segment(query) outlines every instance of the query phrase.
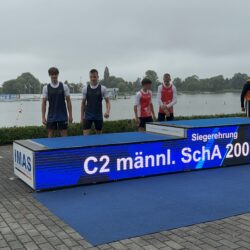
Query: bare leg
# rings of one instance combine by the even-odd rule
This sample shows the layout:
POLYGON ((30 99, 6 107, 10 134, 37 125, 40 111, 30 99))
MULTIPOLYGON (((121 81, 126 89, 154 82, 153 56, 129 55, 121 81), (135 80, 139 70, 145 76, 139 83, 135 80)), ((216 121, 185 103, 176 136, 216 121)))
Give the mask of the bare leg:
POLYGON ((90 133, 90 129, 86 129, 88 130, 83 130, 83 135, 89 135, 90 133))
POLYGON ((48 138, 50 138, 54 136, 54 130, 52 129, 48 129, 48 138))
POLYGON ((145 129, 143 127, 139 127, 138 130, 140 132, 145 132, 145 129))
POLYGON ((60 134, 62 137, 66 137, 68 135, 68 131, 66 130, 60 130, 60 134))

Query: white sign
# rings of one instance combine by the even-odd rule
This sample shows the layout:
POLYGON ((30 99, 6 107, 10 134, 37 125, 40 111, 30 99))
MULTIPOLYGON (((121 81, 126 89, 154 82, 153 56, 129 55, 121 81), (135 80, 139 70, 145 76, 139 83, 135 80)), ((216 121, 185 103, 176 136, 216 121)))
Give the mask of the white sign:
POLYGON ((165 135, 181 137, 186 137, 185 133, 185 129, 183 128, 181 128, 169 126, 154 124, 146 124, 146 131, 148 132, 161 134, 165 135))
POLYGON ((34 160, 33 152, 30 150, 18 144, 14 143, 13 149, 13 153, 14 171, 15 175, 19 177, 21 179, 31 187, 34 188, 34 175, 33 177, 34 169, 34 164, 33 160, 34 160))

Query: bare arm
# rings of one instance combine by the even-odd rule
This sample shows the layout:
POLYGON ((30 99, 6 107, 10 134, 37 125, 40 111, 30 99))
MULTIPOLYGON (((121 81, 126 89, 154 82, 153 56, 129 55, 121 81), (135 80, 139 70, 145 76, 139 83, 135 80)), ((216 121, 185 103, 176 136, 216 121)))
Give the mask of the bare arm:
POLYGON ((46 98, 42 98, 42 122, 45 126, 47 122, 46 119, 46 107, 47 99, 46 98))
POLYGON ((248 90, 248 86, 246 83, 243 87, 241 94, 241 107, 244 112, 245 102, 245 96, 248 90))
POLYGON ((138 91, 138 94, 137 92, 135 98, 134 111, 136 121, 136 124, 139 125, 138 109, 138 108, 140 101, 141 95, 138 91))
POLYGON ((85 109, 86 103, 86 99, 82 99, 81 105, 81 109, 80 120, 81 118, 80 122, 83 122, 85 115, 85 109))
POLYGON ((69 116, 69 122, 72 123, 73 122, 72 109, 72 105, 71 101, 70 96, 66 96, 67 107, 69 116))
POLYGON ((105 98, 106 106, 106 111, 104 115, 105 118, 109 118, 110 112, 111 107, 110 100, 109 98, 105 98))
POLYGON ((138 114, 137 105, 134 105, 134 110, 135 118, 138 119, 138 114))
POLYGON ((156 120, 156 118, 154 110, 153 103, 150 104, 150 105, 152 116, 153 114, 153 119, 156 120))

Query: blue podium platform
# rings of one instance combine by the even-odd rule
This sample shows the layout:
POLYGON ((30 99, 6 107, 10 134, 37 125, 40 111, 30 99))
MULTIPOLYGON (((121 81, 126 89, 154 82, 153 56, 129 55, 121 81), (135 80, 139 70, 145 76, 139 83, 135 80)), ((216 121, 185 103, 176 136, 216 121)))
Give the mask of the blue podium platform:
POLYGON ((171 126, 188 128, 211 127, 225 126, 242 125, 249 125, 250 121, 249 118, 239 117, 232 117, 228 118, 218 118, 214 119, 214 118, 207 119, 187 120, 167 121, 162 122, 158 122, 159 125, 164 125, 171 126))
POLYGON ((15 141, 13 149, 14 167, 15 174, 35 190, 41 190, 92 183, 104 182, 146 176, 225 166, 244 164, 250 163, 250 118, 223 118, 221 119, 211 119, 189 120, 166 122, 159 122, 147 124, 147 132, 114 133, 110 134, 83 136, 78 136, 59 138, 46 138, 15 141))
POLYGON ((30 140, 30 142, 35 144, 43 149, 61 149, 65 148, 88 147, 92 147, 110 145, 128 144, 135 143, 140 143, 159 141, 178 139, 178 137, 172 136, 155 134, 151 133, 135 132, 130 132, 128 133, 117 133, 97 135, 92 135, 87 137, 81 136, 74 136, 54 138, 49 138, 51 139, 46 138, 36 139, 30 140))

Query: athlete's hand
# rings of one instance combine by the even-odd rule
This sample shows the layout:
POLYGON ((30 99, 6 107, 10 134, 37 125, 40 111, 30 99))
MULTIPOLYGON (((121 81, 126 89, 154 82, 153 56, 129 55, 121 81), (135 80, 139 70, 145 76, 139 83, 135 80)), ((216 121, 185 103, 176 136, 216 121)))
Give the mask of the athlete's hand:
POLYGON ((104 116, 107 120, 109 117, 109 113, 107 112, 105 112, 104 116))
POLYGON ((170 114, 166 106, 165 107, 163 110, 166 115, 167 116, 171 115, 170 114))
POLYGON ((73 119, 72 114, 71 117, 70 115, 68 119, 69 123, 71 123, 73 122, 73 119))
POLYGON ((80 123, 81 125, 85 123, 85 119, 83 117, 80 121, 80 123))
POLYGON ((43 125, 46 125, 47 123, 47 121, 45 117, 43 117, 42 120, 43 125))
POLYGON ((139 118, 135 118, 135 122, 136 126, 139 126, 140 122, 139 118))
POLYGON ((242 111, 245 112, 245 108, 243 107, 242 106, 242 111))
POLYGON ((84 122, 85 117, 85 113, 82 113, 80 117, 80 124, 83 124, 84 122))
POLYGON ((156 121, 157 119, 155 115, 153 115, 153 121, 156 121))

